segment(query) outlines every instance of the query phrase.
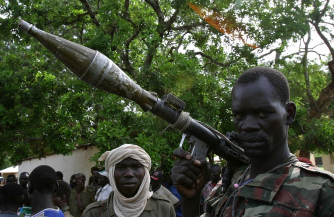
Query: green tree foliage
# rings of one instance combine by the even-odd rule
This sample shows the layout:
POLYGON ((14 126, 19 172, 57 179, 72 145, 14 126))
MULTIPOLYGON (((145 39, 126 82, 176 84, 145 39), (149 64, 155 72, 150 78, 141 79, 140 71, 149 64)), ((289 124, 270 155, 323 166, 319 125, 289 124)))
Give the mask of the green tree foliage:
MULTIPOLYGON (((332 37, 329 26, 323 27, 325 17, 333 16, 332 6, 320 1, 277 1, 208 1, 204 0, 191 2, 211 10, 218 10, 226 17, 245 29, 249 37, 261 48, 257 50, 236 42, 230 35, 223 34, 204 21, 188 6, 187 1, 148 0, 94 1, 89 0, 71 1, 20 0, 3 2, 0 6, 0 86, 0 160, 9 155, 13 164, 19 163, 22 159, 32 156, 43 156, 53 153, 68 154, 79 145, 90 144, 96 145, 102 153, 125 143, 139 144, 151 155, 153 167, 162 166, 168 170, 172 162, 170 155, 178 145, 181 134, 170 128, 160 134, 167 127, 167 123, 149 113, 145 113, 135 104, 120 97, 100 91, 80 81, 75 77, 41 45, 32 37, 18 30, 17 25, 21 18, 43 30, 99 51, 111 59, 138 84, 148 91, 156 92, 159 98, 168 93, 172 93, 187 103, 186 111, 190 112, 192 117, 208 124, 222 132, 232 131, 233 127, 230 114, 230 91, 235 79, 248 67, 257 65, 267 54, 276 52, 276 58, 264 61, 265 65, 272 65, 286 73, 291 83, 292 97, 300 107, 298 121, 291 129, 292 149, 309 147, 309 150, 333 150, 333 140, 329 132, 333 129, 333 92, 332 71, 324 67, 325 61, 319 65, 313 63, 303 64, 303 56, 311 51, 306 51, 290 56, 282 56, 290 45, 307 36, 312 26, 319 26, 319 30, 332 37), (324 88, 329 87, 327 94, 326 108, 311 118, 312 105, 307 94, 308 86, 305 74, 307 68, 310 79, 310 88, 315 101, 321 98, 324 88), (314 136, 318 139, 316 143, 312 143, 314 136)), ((334 56, 331 52, 330 62, 334 56)))

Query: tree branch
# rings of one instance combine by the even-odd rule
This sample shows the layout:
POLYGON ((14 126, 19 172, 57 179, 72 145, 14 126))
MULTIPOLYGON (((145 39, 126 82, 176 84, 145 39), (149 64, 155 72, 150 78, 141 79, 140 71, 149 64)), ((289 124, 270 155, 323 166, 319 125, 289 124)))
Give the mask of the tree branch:
POLYGON ((322 21, 322 23, 334 26, 334 24, 332 23, 327 23, 329 22, 322 21))
POLYGON ((153 9, 156 13, 158 17, 158 20, 159 24, 164 24, 164 15, 161 10, 160 5, 159 7, 158 1, 154 0, 145 0, 145 2, 147 2, 153 9))
POLYGON ((227 67, 228 65, 227 63, 223 63, 219 62, 211 57, 212 56, 207 55, 202 52, 196 52, 193 54, 197 55, 201 55, 201 56, 206 58, 213 62, 214 63, 218 65, 223 67, 227 67))
POLYGON ((107 34, 105 30, 96 17, 96 13, 94 12, 93 11, 91 7, 88 3, 87 0, 80 0, 80 2, 82 2, 86 8, 88 12, 88 13, 93 21, 93 22, 97 27, 101 27, 105 34, 107 34))
POLYGON ((207 24, 206 22, 203 22, 199 23, 195 23, 187 25, 175 27, 171 27, 172 30, 190 30, 196 27, 202 26, 206 26, 207 24))
MULTIPOLYGON (((305 53, 307 51, 297 51, 299 52, 292 53, 281 58, 283 60, 284 60, 294 55, 305 53)), ((321 60, 321 56, 327 56, 323 54, 320 54, 316 51, 312 50, 308 50, 308 52, 316 53, 319 57, 320 61, 321 60)))
POLYGON ((310 107, 314 109, 315 107, 319 112, 319 109, 315 100, 312 94, 310 82, 309 78, 308 67, 308 58, 307 60, 308 53, 308 49, 311 39, 311 33, 309 28, 308 33, 308 37, 306 42, 304 42, 305 44, 305 51, 302 62, 303 68, 304 77, 306 86, 306 91, 308 98, 310 102, 310 107))
POLYGON ((330 1, 331 0, 327 0, 325 5, 322 11, 321 10, 321 15, 320 13, 318 24, 326 12, 327 10, 328 5, 330 1))
POLYGON ((170 18, 165 24, 165 26, 166 30, 170 30, 172 25, 175 21, 177 17, 178 12, 179 14, 179 9, 178 7, 170 18))
POLYGON ((258 57, 258 59, 260 59, 264 57, 269 55, 277 50, 278 49, 273 49, 269 51, 269 52, 258 57))

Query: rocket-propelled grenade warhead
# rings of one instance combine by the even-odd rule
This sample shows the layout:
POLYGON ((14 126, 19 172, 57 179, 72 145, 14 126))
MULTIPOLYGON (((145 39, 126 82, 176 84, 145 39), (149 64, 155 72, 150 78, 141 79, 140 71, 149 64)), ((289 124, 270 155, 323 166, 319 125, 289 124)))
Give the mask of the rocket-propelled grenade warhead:
POLYGON ((34 37, 65 65, 83 81, 95 87, 131 100, 139 104, 144 111, 150 110, 156 103, 157 99, 155 96, 143 89, 138 85, 127 75, 111 60, 101 53, 86 47, 46 32, 39 29, 23 20, 21 20, 18 27, 34 37))

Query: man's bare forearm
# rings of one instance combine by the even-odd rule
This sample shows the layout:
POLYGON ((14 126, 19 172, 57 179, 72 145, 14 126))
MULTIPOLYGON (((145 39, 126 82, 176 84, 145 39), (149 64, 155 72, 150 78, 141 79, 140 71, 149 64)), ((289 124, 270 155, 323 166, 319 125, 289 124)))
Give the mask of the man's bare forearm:
POLYGON ((80 195, 78 192, 76 195, 77 205, 79 210, 82 211, 84 210, 84 207, 80 197, 80 195))
POLYGON ((200 194, 195 197, 191 199, 187 199, 183 197, 181 197, 182 215, 184 217, 196 217, 200 216, 200 208, 199 210, 200 204, 200 196, 201 196, 200 194))

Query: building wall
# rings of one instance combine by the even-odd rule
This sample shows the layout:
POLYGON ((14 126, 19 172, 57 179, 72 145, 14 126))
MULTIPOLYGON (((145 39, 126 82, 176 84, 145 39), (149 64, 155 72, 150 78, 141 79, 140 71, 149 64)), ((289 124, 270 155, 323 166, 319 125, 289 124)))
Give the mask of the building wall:
POLYGON ((326 155, 322 154, 323 168, 328 171, 334 173, 334 164, 332 164, 331 159, 329 155, 326 155))
POLYGON ((95 163, 89 162, 89 158, 99 151, 96 147, 89 147, 86 149, 80 149, 73 151, 72 155, 67 156, 61 155, 51 155, 41 159, 37 158, 27 160, 23 161, 21 165, 19 166, 19 170, 18 174, 25 172, 31 173, 33 169, 40 165, 49 165, 57 171, 61 171, 64 175, 63 180, 69 183, 71 176, 76 173, 81 173, 85 174, 86 178, 86 185, 88 184, 88 180, 91 175, 90 171, 91 167, 95 166, 95 163))

